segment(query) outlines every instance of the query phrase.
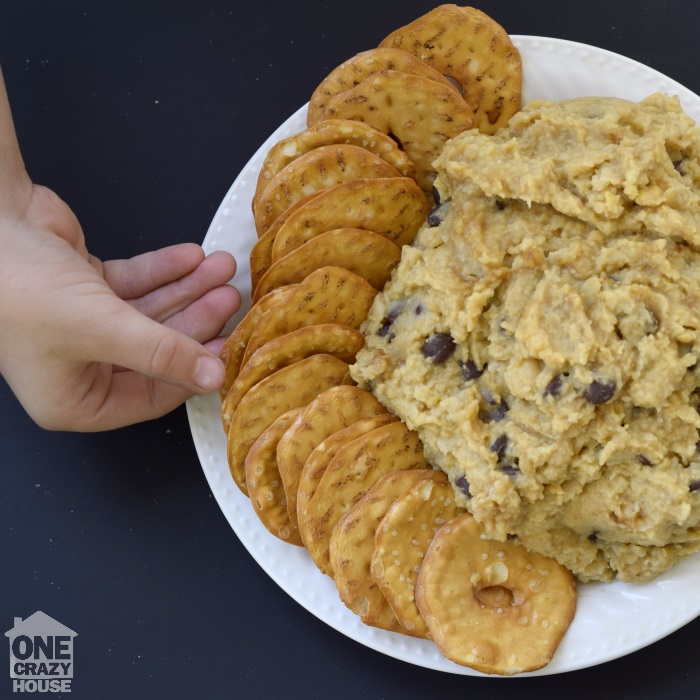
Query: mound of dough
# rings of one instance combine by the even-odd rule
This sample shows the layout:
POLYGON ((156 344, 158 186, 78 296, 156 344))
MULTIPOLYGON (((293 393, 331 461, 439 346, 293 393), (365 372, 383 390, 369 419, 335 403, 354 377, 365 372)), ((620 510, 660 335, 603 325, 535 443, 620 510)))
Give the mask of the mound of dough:
POLYGON ((447 472, 459 499, 494 540, 514 536, 529 549, 553 557, 583 580, 647 581, 700 547, 700 132, 675 99, 657 93, 638 104, 608 97, 531 103, 493 137, 469 130, 449 142, 437 162, 440 200, 411 247, 406 247, 391 282, 376 298, 365 325, 366 343, 350 370, 353 377, 420 434, 428 461, 447 472))

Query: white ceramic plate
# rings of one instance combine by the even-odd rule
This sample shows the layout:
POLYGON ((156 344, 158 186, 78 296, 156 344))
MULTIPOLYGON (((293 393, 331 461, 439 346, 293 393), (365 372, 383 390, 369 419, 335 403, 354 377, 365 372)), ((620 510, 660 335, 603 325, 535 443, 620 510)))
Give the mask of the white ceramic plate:
MULTIPOLYGON (((225 438, 220 421, 217 395, 193 397, 186 405, 194 441, 205 474, 217 501, 239 539, 268 574, 295 600, 340 632, 373 649, 417 665, 459 674, 481 675, 444 659, 434 644, 366 626, 340 602, 332 579, 319 573, 306 551, 276 539, 260 524, 248 500, 233 483, 227 464, 225 438)), ((579 585, 579 601, 576 616, 550 665, 533 675, 560 673, 599 664, 642 648, 671 633, 700 614, 700 556, 692 557, 647 585, 619 584, 579 585)), ((557 99, 586 95, 617 96, 637 101, 658 90, 679 96, 686 112, 700 122, 700 98, 679 84, 652 69, 617 54, 582 44, 548 38, 516 36, 512 37, 522 54, 524 70, 524 103, 534 98, 557 99)), ((235 325, 249 305, 250 288, 248 261, 251 245, 257 240, 250 205, 262 159, 274 143, 305 128, 306 106, 302 107, 269 137, 238 176, 214 217, 203 244, 208 253, 222 248, 236 255, 239 265, 236 281, 244 300, 235 325)))

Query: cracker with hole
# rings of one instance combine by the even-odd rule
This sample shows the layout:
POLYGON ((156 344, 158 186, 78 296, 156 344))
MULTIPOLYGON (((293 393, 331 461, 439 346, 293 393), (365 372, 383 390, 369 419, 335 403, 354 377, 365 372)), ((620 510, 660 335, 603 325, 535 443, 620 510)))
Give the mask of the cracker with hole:
POLYGON ((522 62, 519 52, 502 26, 489 16, 474 8, 445 4, 437 7, 410 23, 394 31, 381 42, 379 46, 397 48, 411 53, 443 75, 455 80, 460 87, 464 99, 473 111, 477 126, 482 133, 493 134, 497 129, 507 125, 509 119, 520 109, 522 82, 522 62))
POLYGON ((323 391, 331 387, 351 382, 348 371, 348 364, 334 356, 325 354, 316 354, 279 370, 255 385, 241 400, 232 416, 227 438, 227 457, 232 477, 242 492, 247 494, 245 479, 245 460, 251 446, 264 430, 268 428, 277 417, 291 409, 305 406, 323 391))
POLYGON ((261 347, 251 356, 230 388, 222 405, 222 420, 226 426, 244 395, 255 385, 278 370, 315 354, 324 353, 335 356, 348 363, 353 363, 356 354, 364 343, 364 337, 361 332, 348 326, 337 324, 321 324, 301 328, 279 337, 275 338, 261 347))
POLYGON ((358 329, 365 318, 378 291, 364 279, 343 268, 326 266, 311 273, 295 287, 294 291, 282 304, 278 304, 260 317, 247 343, 242 361, 242 367, 257 349, 271 340, 301 327, 326 323, 336 323, 358 329))
POLYGON ((394 501, 377 528, 371 563, 371 573, 398 619, 416 637, 431 638, 429 630, 419 611, 415 601, 415 591, 419 571, 424 557, 433 538, 443 525, 465 511, 455 503, 453 488, 444 473, 435 471, 430 478, 422 481, 394 501))
POLYGON ((453 662, 488 674, 511 675, 537 670, 550 662, 575 614, 577 599, 575 580, 569 571, 552 559, 530 551, 513 541, 500 542, 483 538, 481 526, 469 515, 462 515, 448 522, 435 536, 421 566, 416 589, 417 604, 440 651, 453 662))
POLYGON ((319 570, 333 577, 329 553, 330 540, 333 528, 338 521, 381 477, 390 472, 413 469, 426 469, 428 465, 424 457, 422 444, 417 434, 400 421, 396 421, 372 431, 342 446, 328 464, 313 495, 300 513, 298 523, 303 542, 319 570))
MULTIPOLYGON (((254 198, 258 196, 277 173, 297 158, 320 146, 339 144, 349 144, 366 149, 392 166, 403 176, 412 178, 415 174, 415 166, 394 140, 364 123, 338 119, 328 119, 319 123, 315 123, 306 130, 292 135, 276 143, 269 151, 263 162, 256 186, 254 198)), ((408 56, 428 70, 432 70, 410 54, 396 50, 408 56)))
POLYGON ((277 447, 277 461, 280 474, 287 497, 287 505, 291 522, 296 526, 297 522, 297 493, 302 470, 309 456, 316 447, 332 434, 345 428, 363 418, 386 413, 386 409, 372 393, 356 386, 342 385, 326 390, 309 404, 281 438, 277 447))
POLYGON ((326 438, 314 448, 305 463, 299 478, 296 501, 297 507, 297 525, 304 542, 304 522, 306 518, 306 510, 329 464, 343 446, 381 427, 400 420, 392 414, 384 413, 361 418, 348 426, 333 433, 326 438))
POLYGON ((328 117, 328 103, 334 96, 355 86, 371 75, 382 70, 392 70, 429 79, 453 88, 452 84, 443 75, 409 52, 390 47, 377 47, 359 53, 345 61, 330 72, 317 87, 310 98, 307 117, 307 125, 315 125, 328 117))
POLYGON ((277 538, 294 545, 303 546, 298 530, 290 521, 287 508, 286 496, 277 465, 276 450, 280 438, 293 423, 303 408, 297 408, 284 413, 276 419, 258 438, 251 447, 245 459, 245 474, 247 491, 256 514, 267 530, 277 538))
POLYGON ((391 134, 401 145, 416 167, 416 182, 424 192, 431 193, 435 174, 432 163, 440 153, 447 140, 475 126, 472 110, 457 91, 452 87, 414 75, 388 70, 372 74, 356 86, 334 96, 328 104, 328 115, 333 118, 343 118, 366 122, 383 133, 391 134))
POLYGON ((360 616, 362 622, 368 625, 397 632, 410 634, 399 622, 370 571, 376 529, 393 502, 420 481, 431 477, 432 469, 413 469, 402 471, 390 472, 377 481, 355 505, 339 519, 332 531, 329 549, 330 562, 339 596, 347 607, 360 616))
POLYGON ((274 262, 259 282, 253 294, 254 302, 275 288, 301 282, 310 273, 322 267, 331 266, 342 267, 355 274, 366 279, 374 289, 382 290, 402 256, 399 247, 383 236, 368 230, 352 228, 346 228, 327 231, 316 236, 295 250, 274 262))
POLYGON ((400 247, 411 244, 429 212, 430 206, 423 192, 411 178, 376 178, 372 179, 361 179, 339 184, 320 192, 316 201, 306 203, 286 219, 276 233, 271 250, 270 264, 295 250, 314 237, 326 231, 344 228, 353 228, 369 230, 382 235, 400 247))
POLYGON ((254 223, 259 237, 263 235, 278 217, 296 202, 312 193, 340 183, 360 178, 399 177, 400 173, 385 161, 364 148, 349 144, 337 144, 318 147, 294 160, 275 175, 255 200, 253 206, 254 223))
POLYGON ((263 314, 274 306, 287 298, 294 289, 294 284, 286 287, 278 287, 263 297, 251 307, 226 340, 220 352, 220 357, 224 364, 226 371, 224 383, 221 390, 222 400, 238 375, 248 341, 258 321, 263 314))

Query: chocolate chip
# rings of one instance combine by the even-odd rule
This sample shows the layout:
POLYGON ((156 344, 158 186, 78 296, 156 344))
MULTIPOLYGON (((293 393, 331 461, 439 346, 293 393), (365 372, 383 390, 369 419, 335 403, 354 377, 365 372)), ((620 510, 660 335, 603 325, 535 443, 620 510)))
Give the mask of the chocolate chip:
POLYGON ((380 337, 384 337, 388 335, 391 329, 391 321, 385 320, 378 330, 376 334, 380 337))
POLYGON ((414 311, 415 315, 420 315, 423 313, 424 309, 423 304, 419 303, 415 305, 414 311))
POLYGON ((500 470, 512 479, 516 478, 520 472, 518 468, 512 465, 503 465, 499 467, 500 470))
POLYGON ((508 445, 508 438, 506 434, 502 434, 491 443, 490 450, 495 453, 496 453, 498 461, 500 462, 504 459, 506 450, 508 445))
POLYGON ((441 202, 440 195, 438 190, 433 184, 432 189, 432 193, 434 201, 438 206, 441 202))
POLYGON ((479 412, 479 419, 483 422, 498 422, 504 419, 508 410, 508 405, 504 400, 499 404, 493 404, 487 408, 482 408, 479 412))
POLYGON ((477 379, 482 376, 486 368, 485 365, 483 369, 479 369, 475 363, 471 359, 466 361, 460 361, 460 366, 462 374, 465 380, 469 381, 477 379))
POLYGON ((497 210, 501 211, 505 209, 506 207, 506 203, 504 200, 500 199, 496 199, 495 204, 497 210))
POLYGON ((648 467, 652 466, 652 462, 645 456, 641 454, 640 454, 638 455, 637 456, 637 460, 643 465, 648 467))
POLYGON ((407 299, 399 299, 399 300, 392 302, 388 305, 386 313, 385 318, 389 323, 393 323, 398 317, 407 303, 407 299))
POLYGON ((430 227, 435 227, 441 224, 446 214, 449 207, 449 202, 445 202, 440 204, 439 204, 432 209, 428 215, 427 222, 430 227))
POLYGON ((544 398, 550 396, 556 399, 559 395, 561 390, 562 383, 561 375, 557 374, 552 379, 547 385, 544 390, 543 394, 544 398))
POLYGON ((513 533, 508 533, 506 537, 507 537, 507 540, 513 540, 517 538, 517 535, 513 533))
POLYGON ((387 337, 388 342, 390 342, 395 338, 395 334, 390 332, 392 324, 400 314, 406 303, 405 298, 391 303, 388 307, 386 314, 379 329, 376 334, 380 337, 387 337))
POLYGON ((598 539, 599 531, 595 530, 588 536, 589 541, 596 542, 598 539))
POLYGON ((700 441, 699 441, 697 442, 696 443, 696 452, 700 452, 700 441))
POLYGON ((616 389, 616 385, 614 381, 602 381, 594 380, 587 388, 584 393, 585 400, 592 404, 602 404, 607 402, 614 396, 616 389))
POLYGON ((454 339, 449 333, 438 332, 430 335, 424 342, 421 351, 425 357, 433 360, 435 364, 443 364, 454 352, 456 347, 454 339))
POLYGON ((456 479, 455 483, 458 488, 463 492, 466 497, 471 500, 472 496, 470 489, 470 485, 468 481, 465 476, 461 476, 456 479))
POLYGON ((505 418, 507 412, 509 408, 507 403, 503 400, 495 409, 492 414, 492 420, 498 422, 505 418))
POLYGON ((696 491, 700 489, 700 480, 698 480, 690 482, 689 487, 689 491, 692 492, 696 491))

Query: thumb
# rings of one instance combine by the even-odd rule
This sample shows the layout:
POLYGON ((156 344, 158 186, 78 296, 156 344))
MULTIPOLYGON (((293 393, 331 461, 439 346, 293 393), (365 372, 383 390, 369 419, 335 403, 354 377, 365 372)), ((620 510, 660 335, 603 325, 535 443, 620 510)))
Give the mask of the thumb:
POLYGON ((214 391, 223 384, 225 373, 224 365, 218 357, 198 342, 181 332, 163 325, 151 319, 124 303, 119 305, 118 312, 105 319, 105 331, 90 336, 95 339, 94 360, 121 366, 152 378, 198 393, 214 391))

